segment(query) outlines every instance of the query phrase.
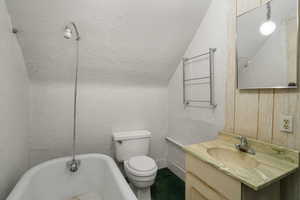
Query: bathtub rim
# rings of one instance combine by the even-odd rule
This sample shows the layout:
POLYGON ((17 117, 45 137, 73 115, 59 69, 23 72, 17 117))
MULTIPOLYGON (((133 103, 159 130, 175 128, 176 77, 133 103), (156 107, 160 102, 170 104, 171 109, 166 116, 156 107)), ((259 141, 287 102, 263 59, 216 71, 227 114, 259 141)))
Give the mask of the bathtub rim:
MULTIPOLYGON (((96 153, 93 153, 89 154, 80 154, 76 156, 76 159, 83 160, 88 158, 92 158, 104 160, 109 166, 109 168, 112 172, 113 177, 112 177, 116 182, 120 189, 121 194, 125 197, 127 197, 126 200, 137 200, 137 199, 123 175, 113 159, 109 156, 102 154, 96 153)), ((71 156, 67 156, 65 157, 61 157, 52 159, 41 163, 35 166, 34 166, 25 172, 20 178, 15 186, 10 193, 6 199, 7 200, 21 200, 21 196, 26 188, 30 183, 31 179, 34 175, 35 173, 52 164, 59 162, 66 162, 72 158, 71 156)))

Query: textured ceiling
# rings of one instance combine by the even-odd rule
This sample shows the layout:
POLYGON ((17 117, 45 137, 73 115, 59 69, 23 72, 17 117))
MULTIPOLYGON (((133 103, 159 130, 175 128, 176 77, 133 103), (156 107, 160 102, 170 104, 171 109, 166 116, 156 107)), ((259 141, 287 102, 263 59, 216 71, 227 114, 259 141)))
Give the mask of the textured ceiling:
POLYGON ((73 77, 75 54, 75 42, 63 39, 63 27, 70 21, 76 22, 82 37, 80 44, 80 80, 90 82, 117 82, 122 83, 126 82, 151 83, 166 83, 175 70, 185 50, 189 44, 202 19, 206 12, 211 0, 82 0, 6 0, 12 18, 13 24, 19 30, 18 37, 24 55, 30 78, 35 81, 71 81, 73 77))

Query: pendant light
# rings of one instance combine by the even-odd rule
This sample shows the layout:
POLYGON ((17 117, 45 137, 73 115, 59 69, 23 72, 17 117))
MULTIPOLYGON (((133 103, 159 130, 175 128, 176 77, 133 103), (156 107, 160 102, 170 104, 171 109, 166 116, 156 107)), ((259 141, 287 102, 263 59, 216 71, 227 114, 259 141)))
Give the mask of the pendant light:
POLYGON ((265 36, 267 36, 271 34, 276 30, 276 26, 275 21, 274 23, 271 19, 271 5, 270 1, 266 4, 267 6, 267 20, 261 24, 260 29, 260 33, 265 36))

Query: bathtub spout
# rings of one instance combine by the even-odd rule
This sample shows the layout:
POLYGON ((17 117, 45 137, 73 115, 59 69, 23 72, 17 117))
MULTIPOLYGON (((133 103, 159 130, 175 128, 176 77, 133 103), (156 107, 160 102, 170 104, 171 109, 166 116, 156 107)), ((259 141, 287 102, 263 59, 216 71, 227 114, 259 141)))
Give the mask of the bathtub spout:
POLYGON ((78 160, 72 159, 72 160, 67 162, 67 167, 69 171, 73 173, 78 171, 80 164, 80 160, 78 160))

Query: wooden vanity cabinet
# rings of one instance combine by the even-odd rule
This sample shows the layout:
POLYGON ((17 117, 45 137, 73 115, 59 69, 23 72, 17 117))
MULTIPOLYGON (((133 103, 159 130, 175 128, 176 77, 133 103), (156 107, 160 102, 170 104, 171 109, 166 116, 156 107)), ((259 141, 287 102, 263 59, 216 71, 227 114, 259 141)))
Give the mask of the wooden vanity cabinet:
POLYGON ((280 200, 280 182, 274 183, 264 189, 257 191, 255 191, 244 185, 237 180, 227 175, 219 170, 189 154, 186 154, 186 196, 185 200, 255 200, 280 200))
POLYGON ((187 173, 186 176, 186 195, 187 193, 186 199, 191 200, 205 200, 209 199, 218 200, 222 200, 226 199, 222 194, 218 194, 214 189, 210 187, 200 179, 189 173, 187 173))
POLYGON ((241 183, 238 181, 226 175, 220 171, 206 163, 187 153, 186 158, 186 200, 241 200, 241 183))

